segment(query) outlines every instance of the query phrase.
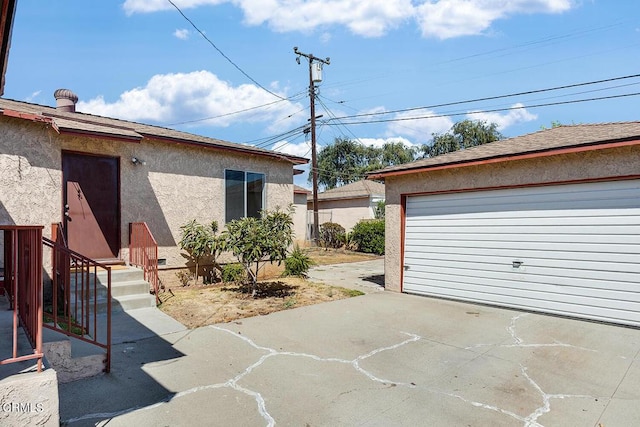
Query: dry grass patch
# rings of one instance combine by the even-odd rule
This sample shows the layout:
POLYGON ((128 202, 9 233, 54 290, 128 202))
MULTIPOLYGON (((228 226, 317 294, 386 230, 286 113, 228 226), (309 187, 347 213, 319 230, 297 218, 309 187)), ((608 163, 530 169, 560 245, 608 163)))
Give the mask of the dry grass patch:
POLYGON ((166 286, 165 292, 160 295, 162 303, 160 309, 189 328, 195 328, 212 324, 229 322, 244 318, 267 314, 287 309, 342 299, 362 294, 362 292, 350 290, 344 288, 309 282, 303 279, 287 277, 258 283, 258 293, 254 299, 241 285, 233 284, 201 285, 184 287, 166 286))
MULTIPOLYGON (((161 304, 159 308, 189 328, 194 328, 212 324, 229 322, 244 318, 267 314, 283 310, 362 295, 362 292, 319 283, 313 283, 300 278, 290 277, 280 277, 285 265, 267 264, 260 277, 256 298, 252 298, 249 292, 238 284, 219 283, 212 285, 200 285, 183 286, 178 277, 181 271, 186 274, 186 270, 166 270, 159 273, 164 290, 160 294, 161 304)), ((308 248, 304 252, 313 260, 314 265, 324 265, 374 260, 380 258, 379 256, 343 250, 308 248)))

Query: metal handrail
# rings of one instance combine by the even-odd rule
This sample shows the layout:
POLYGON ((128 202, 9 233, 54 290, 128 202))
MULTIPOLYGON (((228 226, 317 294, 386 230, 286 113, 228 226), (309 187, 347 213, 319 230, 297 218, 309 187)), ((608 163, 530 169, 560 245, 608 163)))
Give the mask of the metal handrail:
POLYGON ((37 370, 41 373, 43 356, 42 345, 43 307, 43 294, 42 267, 43 253, 41 243, 43 226, 0 226, 0 230, 4 233, 5 269, 5 279, 9 285, 5 287, 13 312, 12 347, 12 357, 0 361, 0 365, 37 359, 37 370), (18 328, 20 323, 32 347, 34 353, 26 355, 18 355, 18 328))
POLYGON ((150 230, 145 222, 130 223, 129 230, 129 264, 143 269, 145 280, 150 283, 151 287, 156 299, 156 306, 159 302, 158 254, 158 245, 150 230))
POLYGON ((42 237, 43 245, 52 249, 52 311, 46 313, 52 320, 43 326, 56 331, 94 345, 104 349, 106 353, 105 364, 105 372, 110 372, 111 354, 111 315, 112 307, 111 284, 111 267, 91 259, 66 247, 61 243, 42 237), (99 295, 102 290, 106 291, 106 319, 99 317, 99 295), (107 279, 106 290, 99 280, 97 273, 101 270, 106 271, 107 279), (106 330, 106 336, 100 337, 106 330))

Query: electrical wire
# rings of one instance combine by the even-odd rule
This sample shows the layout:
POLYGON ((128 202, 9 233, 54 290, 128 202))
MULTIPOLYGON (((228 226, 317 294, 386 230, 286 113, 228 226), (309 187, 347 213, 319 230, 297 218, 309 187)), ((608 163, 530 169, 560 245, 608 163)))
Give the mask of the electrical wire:
POLYGON ((172 0, 167 0, 183 17, 187 21, 188 21, 195 30, 215 49, 232 65, 253 83, 270 94, 282 100, 286 99, 275 93, 269 90, 263 86, 250 76, 242 69, 235 63, 206 36, 184 13, 172 0))
POLYGON ((436 104, 427 106, 415 107, 393 110, 387 110, 383 112, 379 112, 365 113, 335 118, 340 120, 389 114, 394 114, 418 110, 425 109, 430 109, 478 102, 533 94, 577 87, 597 84, 640 77, 640 74, 634 74, 625 76, 611 78, 587 82, 572 84, 541 89, 531 90, 508 94, 478 98, 467 100, 436 104))
MULTIPOLYGON (((441 114, 437 114, 425 116, 407 117, 371 120, 356 122, 347 122, 348 125, 355 125, 390 122, 396 122, 447 117, 452 116, 481 114, 497 112, 511 111, 521 109, 546 107, 550 106, 563 105, 603 100, 620 98, 640 95, 640 92, 633 93, 607 96, 591 98, 576 100, 547 103, 537 104, 525 106, 517 106, 506 108, 500 108, 483 110, 460 112, 450 112, 441 114)), ((337 126, 336 124, 326 123, 329 126, 337 126)))

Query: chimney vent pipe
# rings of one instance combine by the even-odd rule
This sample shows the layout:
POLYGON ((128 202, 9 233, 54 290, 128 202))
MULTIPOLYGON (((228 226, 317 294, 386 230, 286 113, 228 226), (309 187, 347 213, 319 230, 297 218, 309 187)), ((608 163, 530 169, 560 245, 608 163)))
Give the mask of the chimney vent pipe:
POLYGON ((78 96, 69 89, 59 89, 54 92, 54 96, 56 100, 56 109, 60 111, 69 112, 75 112, 76 104, 78 100, 78 96))

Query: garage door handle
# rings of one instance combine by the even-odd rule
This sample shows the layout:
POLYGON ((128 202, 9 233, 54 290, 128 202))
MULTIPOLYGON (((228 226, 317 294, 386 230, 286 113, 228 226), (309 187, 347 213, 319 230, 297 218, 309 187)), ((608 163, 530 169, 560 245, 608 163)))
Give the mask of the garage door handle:
POLYGON ((404 270, 404 271, 408 271, 410 268, 410 266, 409 265, 405 265, 403 266, 404 270))
POLYGON ((522 261, 512 261, 512 264, 513 268, 519 268, 520 266, 524 264, 524 262, 522 261))

